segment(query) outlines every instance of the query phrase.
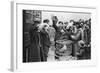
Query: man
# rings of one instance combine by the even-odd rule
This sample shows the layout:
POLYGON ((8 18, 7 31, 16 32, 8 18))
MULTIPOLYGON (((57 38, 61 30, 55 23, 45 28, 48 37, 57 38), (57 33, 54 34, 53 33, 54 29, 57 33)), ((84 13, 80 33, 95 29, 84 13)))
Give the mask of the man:
POLYGON ((41 52, 40 43, 40 33, 38 31, 38 24, 41 22, 37 21, 34 21, 34 23, 30 29, 29 33, 30 33, 31 49, 30 47, 29 51, 29 62, 40 62, 42 58, 43 54, 43 52, 41 52))
POLYGON ((41 31, 40 29, 41 39, 41 49, 43 52, 43 60, 41 61, 47 61, 48 54, 50 45, 50 40, 48 32, 47 34, 48 30, 48 24, 49 20, 44 20, 43 22, 43 26, 41 23, 42 27, 41 31))
POLYGON ((74 22, 74 20, 70 20, 70 21, 67 26, 67 30, 68 29, 73 26, 74 22))
POLYGON ((51 25, 55 28, 56 32, 59 30, 57 26, 58 19, 57 16, 52 16, 52 21, 53 25, 51 25))
POLYGON ((73 25, 72 29, 73 28, 72 30, 71 39, 73 42, 72 47, 73 45, 72 50, 72 56, 77 57, 77 53, 79 49, 78 40, 79 42, 82 38, 81 37, 82 33, 80 29, 76 26, 78 24, 74 25, 73 25))

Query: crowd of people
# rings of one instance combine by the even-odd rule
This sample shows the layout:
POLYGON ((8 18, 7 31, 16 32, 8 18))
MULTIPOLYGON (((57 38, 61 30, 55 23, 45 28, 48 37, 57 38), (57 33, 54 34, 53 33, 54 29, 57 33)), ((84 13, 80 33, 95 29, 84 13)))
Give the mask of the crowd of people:
POLYGON ((36 20, 34 20, 34 24, 32 26, 30 30, 30 35, 31 45, 29 58, 29 62, 35 62, 44 61, 48 61, 48 56, 49 58, 51 54, 52 60, 59 60, 62 58, 59 58, 64 56, 66 59, 68 56, 71 56, 71 58, 79 60, 88 59, 92 58, 91 57, 91 18, 87 20, 80 19, 77 21, 72 20, 68 21, 66 19, 66 22, 60 21, 57 16, 52 16, 51 19, 52 20, 52 24, 50 24, 50 20, 48 19, 44 19, 42 23, 40 21, 36 20), (65 57, 66 55, 67 57, 65 57))

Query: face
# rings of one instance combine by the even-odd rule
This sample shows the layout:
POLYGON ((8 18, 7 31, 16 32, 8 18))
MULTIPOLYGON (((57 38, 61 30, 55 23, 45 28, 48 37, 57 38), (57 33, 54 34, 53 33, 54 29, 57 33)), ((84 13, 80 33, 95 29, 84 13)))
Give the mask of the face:
POLYGON ((63 24, 67 26, 68 26, 68 25, 67 21, 66 23, 63 24))
POLYGON ((57 17, 56 16, 52 16, 52 20, 54 25, 56 25, 58 21, 57 17))
POLYGON ((46 31, 48 31, 49 25, 44 25, 45 32, 46 31))
POLYGON ((74 21, 69 22, 72 24, 74 24, 74 21))

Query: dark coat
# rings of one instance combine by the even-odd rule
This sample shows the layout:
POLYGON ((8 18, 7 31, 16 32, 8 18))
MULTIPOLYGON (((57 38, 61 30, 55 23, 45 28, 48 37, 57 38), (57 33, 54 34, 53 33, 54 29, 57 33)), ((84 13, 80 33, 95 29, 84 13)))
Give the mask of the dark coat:
POLYGON ((40 30, 41 38, 41 48, 43 51, 43 53, 44 59, 42 60, 47 61, 48 52, 49 52, 50 43, 50 39, 48 33, 46 31, 42 30, 41 32, 40 30))
POLYGON ((47 61, 47 56, 49 49, 50 43, 48 35, 46 32, 38 32, 37 26, 35 29, 34 27, 30 29, 30 37, 31 43, 31 47, 29 51, 29 62, 34 62, 47 61))
POLYGON ((30 36, 31 46, 29 52, 29 62, 37 62, 41 61, 41 56, 39 42, 39 36, 40 36, 39 32, 38 32, 36 27, 32 27, 30 30, 30 36))

